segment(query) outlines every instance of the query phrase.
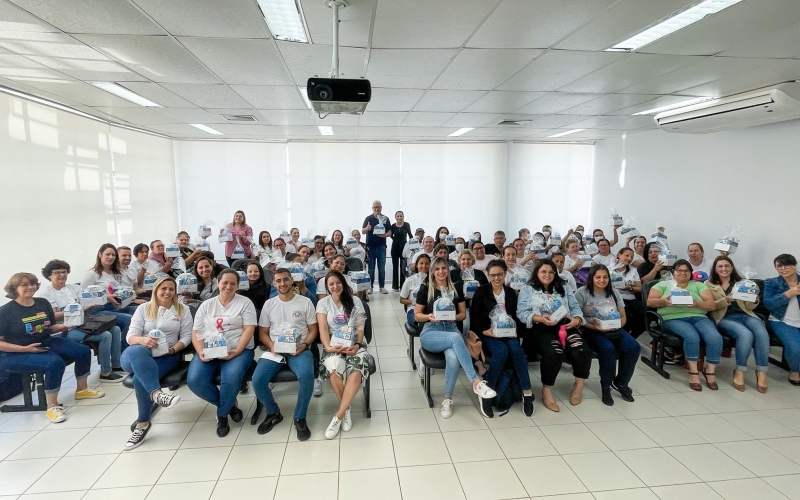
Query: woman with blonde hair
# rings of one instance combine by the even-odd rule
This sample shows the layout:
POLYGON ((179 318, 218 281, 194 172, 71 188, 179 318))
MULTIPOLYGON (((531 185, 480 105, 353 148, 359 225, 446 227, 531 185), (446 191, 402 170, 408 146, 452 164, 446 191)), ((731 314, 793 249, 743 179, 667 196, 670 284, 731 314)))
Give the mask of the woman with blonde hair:
POLYGON ((191 343, 192 317, 189 308, 178 302, 177 285, 172 277, 165 276, 156 281, 150 301, 139 306, 133 315, 127 337, 129 346, 123 353, 121 359, 123 368, 132 375, 138 409, 138 418, 133 433, 125 445, 124 450, 131 450, 141 445, 151 426, 150 419, 152 404, 167 408, 174 407, 180 399, 179 395, 162 392, 159 379, 179 364, 180 357, 178 353, 191 343))

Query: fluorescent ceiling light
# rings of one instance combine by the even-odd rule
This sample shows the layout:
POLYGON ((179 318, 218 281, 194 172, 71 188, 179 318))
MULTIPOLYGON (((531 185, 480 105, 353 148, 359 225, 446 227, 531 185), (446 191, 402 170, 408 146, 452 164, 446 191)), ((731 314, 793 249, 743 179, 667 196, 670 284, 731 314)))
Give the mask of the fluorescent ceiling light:
POLYGON ((564 136, 579 132, 584 130, 586 129, 576 129, 572 130, 553 135, 547 137, 550 138, 555 138, 564 136))
POLYGON ((325 136, 329 136, 333 135, 333 131, 331 126, 318 126, 319 132, 320 130, 321 135, 325 136))
POLYGON ((139 105, 147 107, 161 107, 160 105, 149 100, 115 83, 107 82, 88 82, 92 85, 114 95, 139 105))
POLYGON ((475 128, 462 128, 458 130, 450 134, 449 133, 449 137, 457 137, 462 135, 474 129, 475 128))
POLYGON ((639 112, 633 114, 634 116, 639 115, 643 115, 656 114, 661 112, 688 106, 713 99, 708 97, 698 97, 675 103, 639 112))
POLYGON ((309 42, 308 35, 302 10, 299 4, 296 0, 257 0, 269 28, 274 38, 278 40, 307 43, 309 42))
POLYGON ((218 131, 203 124, 189 124, 192 126, 198 129, 213 135, 223 135, 222 133, 218 131))
POLYGON ((653 26, 648 28, 632 37, 609 48, 605 51, 620 51, 627 52, 634 51, 663 37, 701 20, 706 16, 714 14, 742 1, 743 0, 703 0, 689 8, 675 14, 653 26))
POLYGON ((307 88, 305 87, 298 87, 299 90, 305 103, 309 109, 313 109, 310 101, 308 98, 307 92, 307 88))

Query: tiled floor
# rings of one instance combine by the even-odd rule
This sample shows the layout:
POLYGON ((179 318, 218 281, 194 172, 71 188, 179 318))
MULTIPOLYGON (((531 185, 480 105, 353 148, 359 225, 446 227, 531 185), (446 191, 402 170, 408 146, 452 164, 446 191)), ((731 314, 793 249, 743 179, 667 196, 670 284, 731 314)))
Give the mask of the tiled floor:
MULTIPOLYGON (((0 414, 0 500, 57 498, 61 500, 228 499, 256 498, 281 500, 326 499, 491 500, 527 498, 571 500, 800 498, 800 390, 787 384, 785 371, 772 367, 769 394, 756 393, 752 371, 744 394, 735 391, 730 381, 732 359, 723 359, 719 391, 690 392, 683 369, 671 367, 672 378, 666 381, 640 363, 631 385, 637 395, 635 404, 616 399, 615 407, 605 407, 599 400, 600 387, 595 365, 581 405, 573 407, 567 401, 571 384, 569 368, 564 369, 555 390, 562 412, 553 414, 541 406, 537 363, 529 365, 537 399, 535 416, 526 418, 517 405, 503 418, 483 419, 463 374, 455 395, 455 411, 452 419, 442 420, 437 408, 429 409, 416 376, 406 357, 406 339, 401 326, 405 317, 395 295, 374 294, 370 302, 375 334, 370 350, 377 358, 379 369, 372 381, 372 419, 365 419, 363 399, 360 395, 353 406, 354 429, 332 441, 322 435, 337 405, 331 389, 312 401, 308 420, 313 432, 312 440, 298 443, 289 418, 264 437, 248 422, 254 403, 253 390, 238 399, 249 415, 222 440, 215 435, 214 410, 183 387, 179 391, 183 398, 175 409, 159 411, 144 445, 132 452, 121 452, 136 414, 133 392, 118 385, 104 385, 106 398, 75 404, 70 395, 75 379, 67 379, 61 399, 69 407, 65 424, 50 424, 42 413, 0 414)), ((296 392, 294 384, 279 384, 275 391, 284 416, 292 414, 296 392)), ((443 375, 435 373, 432 386, 437 405, 442 395, 443 375)))

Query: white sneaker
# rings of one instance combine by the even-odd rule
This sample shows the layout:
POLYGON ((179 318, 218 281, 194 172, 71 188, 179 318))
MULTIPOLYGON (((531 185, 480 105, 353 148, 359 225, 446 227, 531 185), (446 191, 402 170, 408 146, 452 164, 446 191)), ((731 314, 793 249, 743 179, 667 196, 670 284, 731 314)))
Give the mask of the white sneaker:
POLYGON ((350 408, 348 407, 345 414, 344 418, 342 421, 342 429, 345 433, 346 432, 350 431, 352 428, 352 422, 350 408))
POLYGON ((323 394, 322 384, 321 380, 318 378, 314 380, 313 396, 316 397, 321 397, 323 394))
POLYGON ((380 288, 380 293, 383 294, 388 294, 388 291, 384 288, 380 288))
POLYGON ((424 379, 425 373, 423 364, 421 362, 417 362, 417 372, 420 379, 424 379))
POLYGON ((373 293, 373 289, 371 288, 367 290, 367 294, 371 294, 373 293))
POLYGON ((325 431, 325 435, 326 439, 331 439, 335 438, 338 434, 343 421, 339 419, 337 415, 334 415, 333 419, 325 431))
POLYGON ((441 410, 440 410, 442 418, 446 419, 451 417, 453 412, 452 411, 453 400, 449 399, 444 399, 441 404, 441 410))
POLYGON ((275 385, 275 383, 273 382, 269 382, 268 385, 269 390, 272 391, 274 389, 275 385))
POLYGON ((495 391, 490 388, 485 380, 482 380, 477 386, 473 386, 473 390, 475 394, 476 394, 480 397, 485 399, 489 399, 493 398, 497 395, 495 391))

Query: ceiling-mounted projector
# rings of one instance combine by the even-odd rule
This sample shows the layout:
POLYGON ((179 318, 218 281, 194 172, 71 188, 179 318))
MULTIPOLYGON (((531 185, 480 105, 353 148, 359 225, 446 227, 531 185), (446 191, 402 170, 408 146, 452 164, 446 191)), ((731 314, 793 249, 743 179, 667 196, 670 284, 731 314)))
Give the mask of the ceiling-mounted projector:
POLYGON ((314 111, 321 115, 334 114, 363 114, 371 97, 371 86, 369 80, 363 79, 323 78, 313 77, 308 79, 306 89, 308 98, 314 111))

